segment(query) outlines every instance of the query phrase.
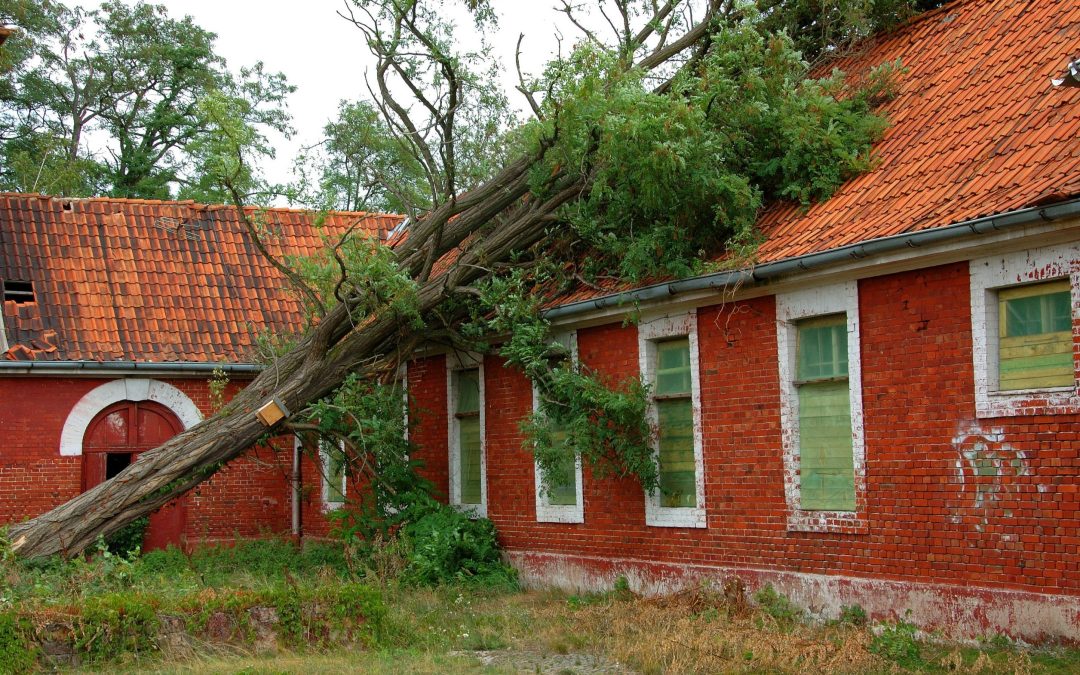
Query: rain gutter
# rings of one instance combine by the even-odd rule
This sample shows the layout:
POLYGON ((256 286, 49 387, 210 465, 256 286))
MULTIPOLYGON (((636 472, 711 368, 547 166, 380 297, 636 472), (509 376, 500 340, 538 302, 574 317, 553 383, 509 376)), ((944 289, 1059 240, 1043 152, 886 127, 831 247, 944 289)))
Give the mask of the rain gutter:
POLYGON ((192 362, 92 361, 0 361, 0 375, 21 374, 40 374, 89 375, 104 374, 109 375, 151 372, 159 374, 209 374, 218 369, 228 373, 259 373, 265 367, 259 364, 238 363, 192 362))
POLYGON ((874 239, 829 250, 763 264, 755 267, 715 273, 648 286, 555 307, 544 312, 544 316, 550 320, 567 318, 602 309, 663 300, 682 294, 697 291, 729 288, 739 284, 760 283, 790 274, 805 272, 832 265, 870 257, 907 248, 916 248, 1020 227, 1036 223, 1043 223, 1080 215, 1080 199, 1073 199, 1048 206, 1026 208, 969 220, 947 226, 874 239))

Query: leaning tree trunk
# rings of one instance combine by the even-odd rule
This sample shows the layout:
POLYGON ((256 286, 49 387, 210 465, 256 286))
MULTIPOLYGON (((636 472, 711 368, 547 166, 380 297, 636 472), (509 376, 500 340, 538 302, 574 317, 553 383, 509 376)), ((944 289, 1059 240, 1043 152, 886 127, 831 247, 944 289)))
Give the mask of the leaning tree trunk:
MULTIPOLYGON (((415 339, 403 330, 398 317, 385 308, 354 328, 348 309, 355 297, 335 307, 295 348, 272 364, 218 413, 145 454, 115 477, 34 519, 11 526, 8 536, 17 555, 29 558, 58 554, 71 557, 140 516, 147 515, 210 477, 220 466, 242 454, 266 434, 267 429, 257 418, 254 411, 275 396, 294 412, 331 393, 350 372, 388 372, 399 358, 407 358, 415 339)), ((491 264, 508 259, 511 253, 530 247, 542 238, 556 209, 579 194, 584 183, 579 179, 563 185, 546 200, 526 200, 528 161, 520 161, 508 167, 489 183, 418 224, 397 252, 398 261, 415 277, 426 276, 432 257, 437 258, 458 247, 469 234, 480 232, 445 272, 433 278, 419 278, 419 311, 427 317, 452 294, 482 276, 491 264)))
MULTIPOLYGON (((275 396, 294 412, 331 393, 352 372, 371 375, 391 371, 399 360, 407 359, 416 341, 389 308, 380 309, 356 326, 350 312, 363 298, 346 296, 291 351, 275 361, 218 413, 147 453, 115 477, 36 518, 11 526, 8 535, 14 552, 28 559, 55 554, 74 555, 135 519, 151 513, 209 478, 220 466, 245 452, 268 432, 254 414, 261 405, 275 396)), ((489 269, 543 240, 559 207, 586 192, 592 181, 588 172, 551 176, 542 198, 529 194, 529 175, 554 140, 550 139, 542 144, 538 155, 519 158, 475 190, 445 202, 411 227, 407 239, 394 248, 398 263, 418 282, 419 314, 433 321, 445 300, 485 275, 489 269), (432 264, 457 248, 463 248, 449 268, 432 278, 432 264)), ((662 45, 631 67, 652 70, 692 47, 695 53, 681 68, 690 68, 707 46, 709 29, 723 2, 708 0, 705 16, 679 39, 662 45)), ((674 79, 669 79, 654 91, 665 92, 674 79)), ((653 29, 638 36, 642 41, 653 29)))

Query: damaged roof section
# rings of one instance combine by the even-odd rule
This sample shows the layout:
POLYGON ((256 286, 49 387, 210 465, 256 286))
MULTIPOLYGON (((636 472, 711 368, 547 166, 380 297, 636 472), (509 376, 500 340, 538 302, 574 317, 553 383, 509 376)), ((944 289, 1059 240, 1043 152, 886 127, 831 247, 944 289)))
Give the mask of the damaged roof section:
MULTIPOLYGON (((292 331, 303 323, 302 306, 286 279, 258 253, 232 207, 198 205, 194 203, 100 198, 73 200, 21 194, 0 194, 0 279, 3 283, 3 359, 14 360, 181 362, 250 361, 255 336, 262 331, 292 331)), ((381 238, 401 221, 399 216, 358 213, 330 213, 320 230, 311 212, 271 208, 263 212, 267 232, 263 239, 269 250, 278 257, 313 254, 322 247, 321 234, 333 236, 356 224, 356 231, 381 238)))
MULTIPOLYGON (((878 239, 923 231, 1026 208, 1062 202, 1080 196, 1080 88, 1055 87, 1050 80, 1061 77, 1080 46, 1080 3, 1055 0, 964 0, 924 14, 896 30, 867 41, 850 56, 827 64, 820 76, 835 66, 857 80, 879 65, 899 62, 904 70, 897 75, 895 96, 878 109, 890 122, 883 138, 874 145, 875 168, 845 183, 830 199, 806 207, 792 202, 776 202, 764 210, 757 223, 763 240, 755 255, 757 264, 791 260, 878 239)), ((582 288, 552 305, 583 301, 629 289, 627 284, 612 283, 600 289, 582 288)))

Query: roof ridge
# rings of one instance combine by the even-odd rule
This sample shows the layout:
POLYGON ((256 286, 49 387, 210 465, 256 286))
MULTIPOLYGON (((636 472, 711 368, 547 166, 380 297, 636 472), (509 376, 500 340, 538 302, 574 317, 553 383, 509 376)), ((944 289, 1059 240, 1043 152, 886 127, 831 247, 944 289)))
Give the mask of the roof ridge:
MULTIPOLYGON (((235 206, 228 204, 205 204, 191 200, 178 200, 144 199, 103 196, 87 197, 69 197, 49 195, 42 193, 0 192, 0 199, 17 198, 34 198, 42 200, 56 200, 68 202, 84 202, 171 206, 185 206, 200 210, 212 210, 231 209, 235 206)), ((405 215, 382 212, 366 211, 327 210, 326 215, 348 216, 404 218, 405 215)), ((252 205, 244 205, 245 209, 292 213, 319 213, 318 209, 275 206, 263 207, 252 205)))

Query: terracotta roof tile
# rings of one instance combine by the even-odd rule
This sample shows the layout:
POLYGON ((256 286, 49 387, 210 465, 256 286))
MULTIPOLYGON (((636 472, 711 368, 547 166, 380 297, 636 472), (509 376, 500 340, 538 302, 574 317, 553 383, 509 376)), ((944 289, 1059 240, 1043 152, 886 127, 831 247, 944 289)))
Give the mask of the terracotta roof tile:
MULTIPOLYGON (((248 361, 254 333, 263 329, 286 330, 302 324, 301 306, 285 279, 255 251, 232 208, 181 202, 103 199, 70 200, 20 194, 0 194, 0 279, 33 282, 35 303, 3 302, 4 329, 10 346, 5 359, 181 361, 248 361)), ((321 232, 313 225, 310 213, 280 209, 266 210, 269 249, 278 255, 309 255, 321 246, 321 234, 337 234, 358 221, 360 230, 382 238, 401 218, 387 214, 330 213, 321 232)))
POLYGON ((808 254, 863 240, 946 225, 980 216, 1043 203, 1050 194, 1062 200, 1080 193, 1077 157, 1080 153, 1080 89, 1054 89, 1048 81, 1062 70, 1080 43, 1080 4, 1047 0, 966 0, 948 5, 874 41, 855 56, 831 65, 856 75, 884 62, 900 58, 909 71, 900 78, 900 94, 882 109, 892 125, 874 150, 880 162, 873 171, 847 182, 832 199, 803 211, 788 204, 773 205, 758 222, 767 239, 758 253, 761 263, 808 254))

